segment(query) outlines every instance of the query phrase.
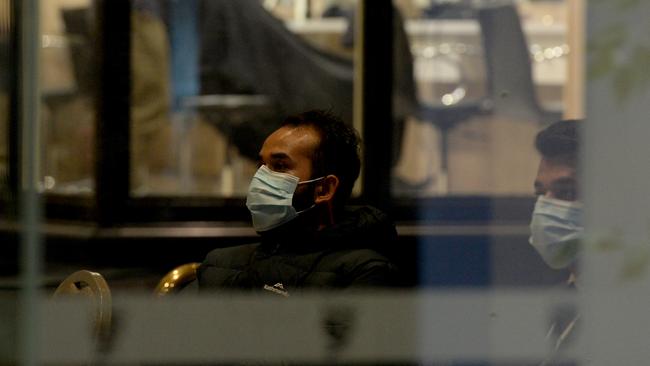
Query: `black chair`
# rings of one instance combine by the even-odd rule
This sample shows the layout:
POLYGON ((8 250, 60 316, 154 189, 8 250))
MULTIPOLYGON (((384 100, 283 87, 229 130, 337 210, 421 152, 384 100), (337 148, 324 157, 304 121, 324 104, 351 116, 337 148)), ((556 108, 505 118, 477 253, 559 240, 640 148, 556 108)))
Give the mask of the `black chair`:
POLYGON ((62 10, 62 17, 64 22, 66 34, 69 44, 70 57, 73 68, 72 68, 77 88, 76 93, 85 94, 92 94, 97 88, 98 79, 96 75, 97 71, 96 68, 95 49, 91 46, 93 42, 93 38, 91 30, 91 12, 89 8, 73 8, 62 10))
MULTIPOLYGON (((288 114, 315 108, 330 110, 351 125, 353 116, 352 105, 353 96, 354 66, 352 59, 341 57, 314 47, 298 35, 287 29, 283 22, 272 15, 256 0, 202 0, 200 14, 201 55, 200 60, 201 95, 230 94, 264 96, 270 104, 264 113, 243 116, 240 123, 233 123, 218 110, 204 105, 202 111, 208 120, 230 139, 244 156, 257 159, 258 150, 267 135, 278 127, 282 118, 288 114)), ((393 78, 394 121, 395 143, 399 151, 401 121, 413 112, 417 105, 412 69, 412 58, 401 18, 395 11, 394 30, 395 34, 394 55, 396 73, 393 78)))
POLYGON ((493 113, 503 116, 538 122, 543 124, 555 122, 561 118, 561 112, 543 110, 538 101, 532 76, 532 70, 529 50, 517 11, 513 5, 503 5, 482 8, 478 10, 477 14, 480 25, 488 79, 488 97, 493 113))
POLYGON ((533 121, 542 124, 551 123, 561 118, 561 112, 552 112, 543 110, 538 101, 533 81, 530 55, 519 17, 513 5, 501 5, 478 8, 475 13, 480 26, 487 78, 487 95, 475 101, 462 102, 448 106, 435 106, 419 104, 418 119, 430 122, 438 128, 441 134, 441 168, 445 173, 448 168, 448 140, 450 131, 466 120, 477 116, 492 115, 521 119, 523 121, 533 121))
POLYGON ((314 47, 285 27, 284 23, 270 14, 258 0, 201 0, 199 14, 201 95, 216 95, 263 96, 270 104, 262 110, 241 107, 243 113, 234 114, 219 108, 205 105, 200 109, 205 118, 229 138, 244 156, 255 159, 262 143, 268 134, 277 128, 285 115, 312 108, 329 109, 351 123, 352 118, 353 66, 352 61, 328 54, 314 47))

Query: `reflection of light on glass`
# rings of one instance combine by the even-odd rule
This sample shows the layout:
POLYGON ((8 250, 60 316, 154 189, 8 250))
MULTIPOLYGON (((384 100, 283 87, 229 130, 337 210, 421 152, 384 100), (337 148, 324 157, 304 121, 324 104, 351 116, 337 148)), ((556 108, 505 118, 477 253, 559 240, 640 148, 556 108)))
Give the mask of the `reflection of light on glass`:
POLYGON ((460 88, 455 89, 453 93, 452 93, 454 97, 456 102, 457 102, 464 98, 466 94, 466 89, 462 87, 458 87, 460 88))
POLYGON ((442 43, 439 48, 439 52, 444 55, 449 54, 451 51, 451 46, 447 43, 442 43))
POLYGON ((422 52, 423 57, 427 58, 431 58, 435 57, 436 53, 436 51, 434 47, 432 46, 428 46, 427 48, 426 46, 422 52))
POLYGON ((542 51, 542 49, 541 45, 537 44, 532 44, 530 48, 530 52, 533 54, 536 54, 542 51))
POLYGON ((67 41, 65 37, 64 36, 52 35, 43 35, 41 39, 41 44, 42 48, 62 48, 66 46, 67 45, 67 41))
MULTIPOLYGON (((460 55, 475 56, 480 53, 480 48, 470 44, 462 43, 443 43, 439 45, 431 45, 415 44, 411 46, 411 52, 414 57, 430 59, 441 55, 446 56, 455 56, 460 55)), ((530 53, 534 53, 532 49, 530 53)))
POLYGON ((457 103, 464 98, 466 94, 466 90, 462 87, 457 87, 452 93, 448 93, 442 96, 441 101, 444 105, 449 106, 457 103))
POLYGON ((554 57, 554 52, 552 48, 548 48, 544 50, 544 57, 548 59, 550 59, 554 57))
POLYGON ((45 176, 44 179, 44 187, 46 190, 50 190, 54 188, 56 184, 56 181, 54 177, 50 176, 45 176))
POLYGON ((263 2, 263 6, 268 9, 272 9, 274 8, 278 5, 279 1, 280 0, 264 0, 263 2))
POLYGON ((548 26, 553 25, 554 21, 554 20, 553 16, 547 14, 542 17, 542 24, 546 26, 548 26))
POLYGON ((545 48, 538 44, 533 44, 530 48, 530 52, 532 56, 536 62, 543 62, 563 57, 567 55, 570 51, 570 47, 566 44, 564 44, 557 46, 545 48))

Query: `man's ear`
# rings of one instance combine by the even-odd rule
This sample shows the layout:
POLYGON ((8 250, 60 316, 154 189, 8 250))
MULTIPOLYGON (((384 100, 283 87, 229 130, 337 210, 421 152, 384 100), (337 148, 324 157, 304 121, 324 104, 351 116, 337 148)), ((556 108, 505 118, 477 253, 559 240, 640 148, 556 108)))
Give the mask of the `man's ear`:
POLYGON ((321 183, 316 186, 315 191, 315 204, 319 204, 325 202, 331 202, 339 186, 340 182, 338 177, 334 175, 327 175, 322 181, 321 183))

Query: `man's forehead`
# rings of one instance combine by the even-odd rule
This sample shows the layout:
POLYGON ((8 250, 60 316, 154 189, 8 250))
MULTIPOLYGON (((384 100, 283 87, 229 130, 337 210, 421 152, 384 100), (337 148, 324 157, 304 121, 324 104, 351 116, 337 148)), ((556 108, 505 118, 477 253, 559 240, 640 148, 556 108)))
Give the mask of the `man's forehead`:
POLYGON ((275 131, 265 140, 260 153, 264 155, 270 155, 279 156, 283 154, 288 157, 298 154, 312 155, 319 141, 319 136, 313 128, 305 126, 284 126, 275 131))
POLYGON ((562 178, 575 178, 576 174, 576 170, 575 165, 569 163, 569 162, 550 159, 542 158, 540 162, 537 178, 538 181, 548 181, 557 179, 562 178))
POLYGON ((553 158, 554 159, 545 158, 540 159, 540 165, 546 169, 550 170, 565 171, 576 171, 576 166, 572 160, 563 159, 559 159, 553 158))

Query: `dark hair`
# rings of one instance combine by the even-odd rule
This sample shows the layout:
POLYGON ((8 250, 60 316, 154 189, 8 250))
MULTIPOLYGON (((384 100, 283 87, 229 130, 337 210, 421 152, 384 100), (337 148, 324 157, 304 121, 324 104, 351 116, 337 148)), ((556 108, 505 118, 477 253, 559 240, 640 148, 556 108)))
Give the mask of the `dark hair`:
POLYGON ((357 132, 353 127, 348 125, 340 118, 326 111, 320 110, 312 110, 287 117, 281 125, 294 127, 305 126, 314 128, 320 136, 320 144, 316 147, 312 161, 312 179, 330 174, 336 175, 340 182, 337 192, 334 197, 334 204, 336 208, 341 208, 350 196, 355 182, 359 175, 361 162, 359 154, 360 138, 357 132))
POLYGON ((535 140, 535 144, 536 148, 544 158, 562 162, 566 164, 575 165, 577 162, 577 157, 579 145, 580 125, 583 122, 579 120, 563 120, 554 123, 538 133, 535 140))

